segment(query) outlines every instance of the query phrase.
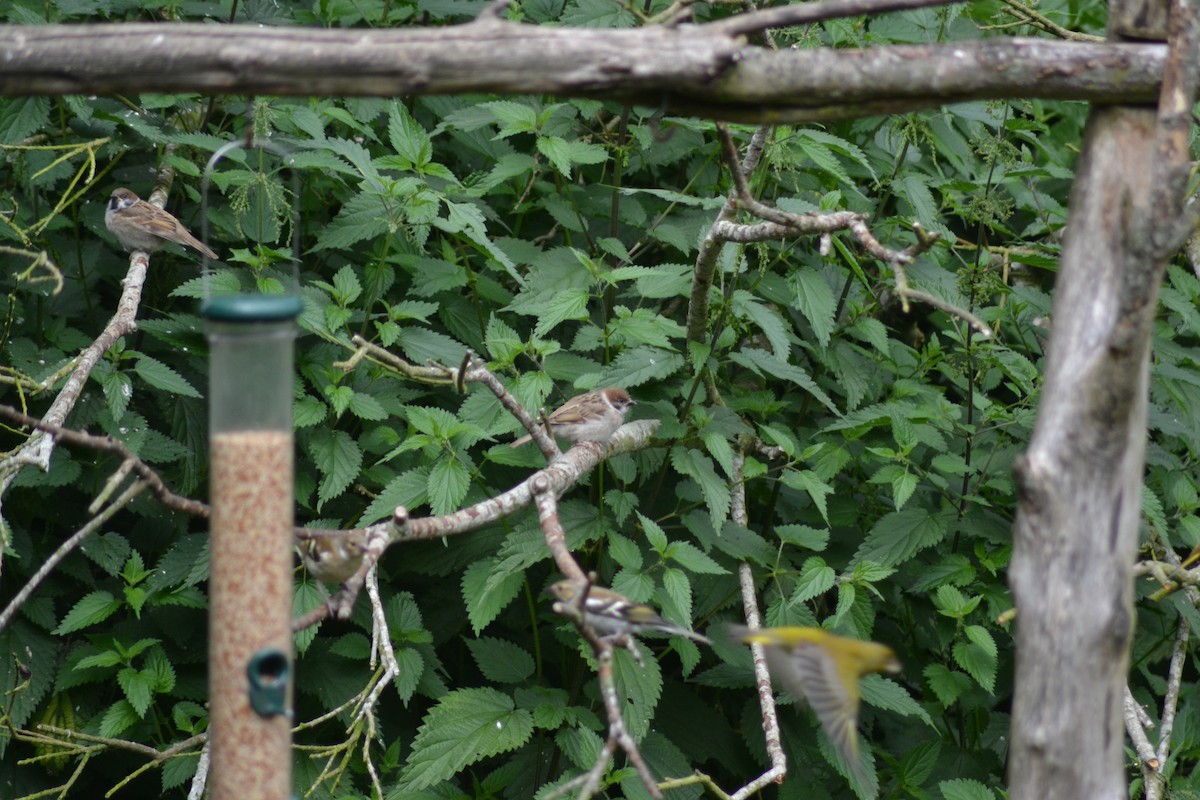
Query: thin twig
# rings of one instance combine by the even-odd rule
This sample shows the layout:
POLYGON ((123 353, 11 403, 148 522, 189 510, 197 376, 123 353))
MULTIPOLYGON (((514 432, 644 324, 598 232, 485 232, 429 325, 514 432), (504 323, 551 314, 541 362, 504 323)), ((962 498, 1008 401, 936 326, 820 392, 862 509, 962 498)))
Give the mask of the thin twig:
POLYGON ((779 7, 732 17, 718 22, 709 23, 704 27, 732 36, 744 36, 769 29, 805 25, 833 19, 864 15, 871 16, 888 12, 901 11, 953 4, 958 0, 821 0, 817 2, 779 7))
POLYGON ((1160 763, 1165 765, 1170 753, 1170 742, 1177 711, 1184 666, 1186 661, 1190 629, 1186 618, 1181 615, 1178 620, 1177 631, 1168 672, 1167 688, 1164 694, 1163 707, 1159 732, 1159 742, 1156 754, 1160 763))
POLYGON ((210 512, 208 505, 176 494, 169 489, 157 472, 133 453, 125 443, 111 436, 98 436, 69 429, 46 419, 39 419, 6 405, 0 405, 0 416, 22 425, 49 434, 52 440, 96 450, 111 452, 132 463, 132 471, 144 482, 159 501, 169 508, 194 516, 207 518, 210 512))
MULTIPOLYGON (((783 751, 777 711, 769 673, 766 666, 765 653, 761 645, 753 644, 751 648, 755 681, 761 709, 765 744, 771 767, 766 771, 743 786, 730 796, 736 800, 742 800, 758 792, 768 784, 782 782, 787 773, 786 757, 783 751)), ((750 628, 762 627, 752 569, 747 562, 741 562, 737 568, 746 622, 750 628)), ((748 527, 749 521, 746 510, 743 474, 745 455, 739 452, 735 455, 731 493, 731 520, 740 527, 748 527)))
POLYGON ((114 502, 72 535, 57 548, 39 567, 24 586, 20 589, 0 615, 0 631, 4 630, 21 607, 48 575, 89 536, 102 526, 135 497, 148 487, 146 481, 137 481, 125 490, 114 502))
POLYGON ((1004 4, 1008 6, 1012 13, 1022 21, 1035 26, 1064 40, 1093 42, 1098 43, 1107 41, 1105 37, 1081 33, 1062 27, 1048 18, 1016 0, 1001 0, 1004 4))

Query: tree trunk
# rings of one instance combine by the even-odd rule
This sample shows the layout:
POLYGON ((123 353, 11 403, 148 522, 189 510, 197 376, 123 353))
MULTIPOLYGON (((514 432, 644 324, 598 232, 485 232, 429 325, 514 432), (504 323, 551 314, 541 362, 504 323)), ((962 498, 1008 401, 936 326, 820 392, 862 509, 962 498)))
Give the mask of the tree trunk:
POLYGON ((1131 255, 1130 210, 1149 201, 1155 156, 1155 111, 1115 106, 1092 111, 1070 201, 1071 212, 1056 287, 1046 379, 1030 449, 1017 467, 1020 496, 1010 581, 1018 609, 1016 679, 1009 781, 1013 800, 1041 800, 1046 797, 1109 800, 1128 797, 1123 764, 1123 696, 1133 624, 1132 571, 1137 541, 1146 431, 1149 343, 1162 265, 1131 255))

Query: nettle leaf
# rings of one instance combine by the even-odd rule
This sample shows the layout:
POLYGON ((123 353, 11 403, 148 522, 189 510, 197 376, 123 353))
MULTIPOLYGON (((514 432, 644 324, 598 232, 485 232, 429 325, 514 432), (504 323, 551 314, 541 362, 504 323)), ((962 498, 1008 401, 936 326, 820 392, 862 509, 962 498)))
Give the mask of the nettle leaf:
POLYGON ((663 571, 663 588, 670 601, 674 614, 668 614, 668 604, 664 604, 663 612, 667 619, 680 624, 689 625, 692 618, 692 593, 690 580, 682 570, 669 568, 663 571))
POLYGON ((729 354, 729 359, 761 375, 766 374, 794 384, 808 392, 832 413, 839 414, 834 402, 828 396, 802 368, 786 362, 765 351, 755 348, 749 348, 729 354))
POLYGON ((306 448, 316 468, 323 473, 324 477, 318 489, 318 498, 321 503, 339 495, 358 477, 362 464, 362 453, 353 439, 344 431, 321 428, 317 428, 310 433, 306 448))
POLYGON ((324 147, 340 156, 353 166, 364 179, 365 184, 369 189, 378 190, 382 188, 383 181, 374 165, 371 153, 361 144, 356 141, 340 138, 328 138, 323 143, 324 147))
POLYGON ((605 492, 604 499, 605 505, 611 509, 618 525, 623 525, 640 503, 640 499, 635 493, 619 490, 610 490, 605 492))
POLYGON ((127 699, 123 699, 116 702, 106 710, 100 721, 99 734, 105 737, 114 737, 118 736, 130 727, 140 722, 141 717, 127 699))
POLYGON ((517 565, 508 564, 508 560, 482 559, 471 564, 464 572, 461 583, 462 595, 473 630, 476 635, 495 619, 519 594, 525 579, 523 570, 517 565))
POLYGON ((544 337, 565 321, 584 320, 588 319, 588 301, 591 294, 585 289, 567 289, 554 295, 543 307, 535 327, 535 336, 544 337))
POLYGON ((496 137, 503 139, 519 133, 535 133, 538 125, 538 115, 536 109, 526 103, 508 100, 500 100, 481 104, 481 107, 491 112, 501 125, 496 137))
MULTIPOLYGON (((828 346, 835 325, 836 300, 833 290, 823 274, 816 270, 801 268, 789 275, 789 283, 793 292, 793 299, 796 306, 811 325, 818 342, 822 346, 828 346)), ((880 324, 880 330, 886 342, 886 329, 880 324)))
POLYGON ((568 721, 568 705, 571 695, 563 689, 541 686, 533 686, 515 689, 514 696, 517 706, 532 711, 535 727, 544 730, 556 730, 568 721))
POLYGON ((998 666, 995 645, 988 635, 985 643, 960 641, 955 644, 952 650, 955 661, 965 671, 982 687, 990 694, 994 694, 996 674, 998 666))
POLYGON ((1141 512, 1153 526, 1160 530, 1166 531, 1171 529, 1167 522, 1165 511, 1161 500, 1152 488, 1143 483, 1140 505, 1141 512))
POLYGON ((996 800, 996 796, 992 790, 978 781, 967 779, 954 779, 942 781, 938 784, 939 790, 945 800, 996 800))
POLYGON ((670 544, 664 552, 664 558, 675 562, 693 573, 702 574, 728 574, 729 571, 690 542, 678 541, 670 544))
POLYGON ((80 547, 81 551, 111 576, 116 576, 128 558, 132 549, 127 539, 116 532, 91 536, 84 540, 80 547))
POLYGON ((812 470, 797 470, 788 468, 783 471, 780 477, 784 484, 793 489, 807 493, 827 523, 829 522, 827 503, 827 497, 834 492, 833 487, 824 481, 812 470))
POLYGON ((613 655, 613 674, 624 713, 624 717, 628 730, 635 740, 642 740, 649 730, 657 704, 662 694, 663 682, 660 662, 649 651, 644 644, 637 642, 637 646, 642 655, 643 666, 639 665, 625 649, 615 649, 613 655))
POLYGON ((395 508, 399 506, 411 509, 428 501, 428 467, 405 471, 391 480, 375 497, 362 513, 359 524, 370 524, 392 515, 395 508))
POLYGON ((443 696, 424 718, 415 738, 399 783, 408 792, 425 789, 451 777, 464 768, 485 758, 516 749, 528 741, 532 733, 532 716, 528 711, 515 708, 511 697, 489 688, 473 688, 453 691, 443 696))
POLYGON ((977 573, 975 567, 967 556, 960 554, 951 554, 945 556, 935 563, 925 565, 923 570, 910 587, 912 592, 924 592, 946 583, 957 586, 965 586, 976 579, 977 573))
POLYGON ((571 175, 571 165, 576 164, 595 164, 602 163, 608 159, 608 152, 599 145, 578 141, 567 141, 559 136, 538 136, 536 143, 537 150, 545 156, 559 173, 569 179, 571 175))
POLYGON ((650 600, 655 588, 653 578, 648 574, 627 569, 621 569, 613 577, 611 586, 612 590, 636 602, 646 602, 650 600))
POLYGON ((134 369, 138 376, 151 386, 183 397, 200 398, 200 393, 190 385, 188 381, 167 365, 155 359, 143 354, 135 354, 137 358, 134 369))
POLYGON ((906 689, 892 680, 880 675, 867 675, 859 682, 863 701, 873 707, 909 716, 915 716, 931 727, 936 728, 935 723, 923 707, 910 695, 906 689))
POLYGON ((904 470, 895 475, 892 481, 893 497, 893 503, 897 509, 902 509, 912 496, 919 484, 918 476, 906 470, 904 470))
POLYGON ((726 475, 732 477, 734 473, 734 466, 735 454, 733 448, 725 434, 713 431, 702 433, 701 438, 708 452, 718 464, 726 475))
POLYGON ((534 674, 535 666, 533 658, 526 650, 509 641, 497 638, 485 637, 478 639, 465 639, 466 643, 482 674, 490 681, 513 684, 523 682, 534 674))
POLYGON ((351 197, 342 207, 334 218, 319 231, 316 244, 310 249, 314 252, 329 249, 345 249, 363 240, 381 237, 389 231, 389 223, 392 213, 383 197, 375 193, 365 192, 351 197))
POLYGON ((146 672, 127 667, 119 671, 117 675, 117 681, 134 711, 143 719, 153 697, 154 677, 146 672))
POLYGON ((643 300, 687 296, 691 284, 693 265, 687 264, 661 264, 654 267, 634 266, 621 267, 611 270, 607 275, 608 280, 615 282, 636 279, 636 292, 643 300))
POLYGON ((795 546, 818 552, 823 551, 828 545, 830 534, 828 530, 822 530, 803 525, 794 524, 792 525, 779 525, 774 528, 775 534, 783 541, 795 546))
POLYGON ((952 585, 946 584, 938 587, 934 597, 934 602, 940 614, 956 619, 963 619, 973 611, 982 600, 982 596, 975 596, 969 599, 958 589, 952 585))
POLYGON ((935 545, 943 539, 948 529, 948 520, 945 514, 933 513, 927 509, 918 507, 890 513, 881 518, 872 528, 854 555, 854 562, 871 561, 884 566, 895 566, 906 561, 920 550, 935 545))
POLYGON ((728 483, 718 475, 710 458, 698 450, 676 446, 671 449, 672 465, 676 471, 693 479, 699 486, 713 521, 714 527, 719 529, 729 514, 730 506, 730 495, 728 483))
POLYGON ((404 327, 397 339, 396 346, 400 348, 409 359, 416 363, 434 362, 444 364, 460 364, 467 349, 460 343, 444 334, 417 327, 404 327))
POLYGON ((683 367, 685 363, 683 357, 672 351, 642 346, 624 351, 614 360, 603 374, 597 385, 616 386, 631 388, 653 381, 665 379, 683 367))
POLYGON ((907 172, 897 181, 893 182, 894 190, 900 197, 908 202, 917 221, 922 223, 926 228, 937 229, 943 227, 941 223, 940 206, 930 191, 927 179, 913 172, 907 172))
POLYGON ((804 603, 826 592, 833 587, 836 581, 836 571, 831 567, 827 565, 824 559, 817 557, 812 557, 805 561, 790 600, 793 603, 804 603))
POLYGON ((847 333, 854 336, 872 347, 882 356, 889 357, 891 349, 886 326, 879 320, 869 317, 861 317, 847 329, 847 333))
MULTIPOLYGON (((718 210, 724 205, 725 201, 723 197, 716 197, 709 195, 700 196, 687 194, 667 189, 639 187, 621 187, 620 193, 626 195, 646 194, 666 201, 672 204, 697 207, 701 209, 713 211, 718 210)), ((689 273, 693 270, 693 265, 687 265, 686 268, 689 273)))
POLYGON ((991 633, 985 627, 977 625, 968 625, 964 630, 967 637, 973 644, 977 646, 992 658, 996 657, 999 652, 991 633))
POLYGON ((428 436, 436 440, 445 440, 453 436, 457 428, 461 427, 461 423, 453 413, 441 408, 410 405, 406 410, 407 420, 414 431, 428 436))
POLYGON ((500 319, 497 315, 493 314, 489 319, 485 335, 485 341, 488 353, 494 361, 505 365, 510 364, 525 351, 525 343, 513 328, 500 319))
MULTIPOLYGON (((162 777, 161 784, 161 795, 166 796, 170 790, 180 786, 194 777, 198 766, 199 753, 193 754, 182 754, 175 758, 166 759, 161 766, 162 777)), ((194 729, 190 732, 196 733, 201 732, 194 729)))
POLYGON ((608 536, 608 555, 623 569, 635 571, 640 570, 643 564, 642 552, 636 543, 630 539, 619 534, 613 533, 608 536))
POLYGON ((396 154, 408 162, 411 168, 421 168, 432 159, 432 144, 428 133, 413 118, 406 107, 401 102, 393 102, 389 109, 388 137, 391 145, 396 154))
POLYGON ((677 323, 667 319, 652 310, 642 308, 631 310, 623 306, 614 309, 615 315, 608 325, 609 337, 616 337, 619 343, 634 345, 638 344, 667 349, 672 347, 671 338, 681 338, 685 333, 685 329, 677 323))
MULTIPOLYGON (((797 132, 802 148, 806 142, 818 143, 825 146, 828 150, 840 153, 850 158, 868 174, 873 182, 878 179, 868 156, 858 146, 847 140, 824 131, 812 128, 806 128, 797 132)), ((806 154, 810 151, 804 147, 806 154)))
POLYGON ((59 635, 73 632, 105 620, 122 607, 122 602, 106 591, 94 591, 84 596, 66 615, 58 626, 54 629, 53 633, 59 635))
POLYGON ((436 461, 430 470, 427 491, 432 512, 436 515, 447 514, 457 509, 470 487, 471 473, 458 457, 445 457, 436 461))
POLYGON ((923 674, 930 688, 943 706, 948 708, 952 706, 962 694, 971 688, 971 678, 965 674, 953 671, 941 664, 930 664, 924 669, 923 674))
MULTIPOLYGON (((559 750, 563 753, 576 769, 587 770, 594 765, 605 742, 596 732, 580 727, 574 727, 561 730, 556 734, 554 741, 559 750)), ((571 779, 571 776, 564 776, 563 781, 571 779)))
POLYGON ((759 328, 766 337, 771 346, 774 356, 784 362, 788 359, 790 352, 790 339, 788 327, 778 312, 762 304, 750 292, 739 290, 734 292, 731 302, 734 314, 751 322, 759 328))
POLYGON ((8 143, 20 143, 47 124, 51 108, 49 99, 45 97, 8 98, 0 102, 0 141, 8 143))
MULTIPOLYGON (((100 380, 103 392, 108 403, 108 407, 113 419, 118 420, 123 418, 133 395, 133 385, 129 376, 114 369, 100 376, 100 380)), ((94 372, 98 373, 102 370, 98 369, 94 372)))
POLYGON ((612 29, 610 28, 626 28, 635 24, 635 18, 625 7, 600 0, 579 0, 563 9, 559 24, 571 27, 612 29))
POLYGON ((648 544, 654 549, 661 554, 666 548, 668 541, 666 534, 658 523, 644 515, 639 511, 637 515, 648 544))
POLYGON ((486 221, 480 208, 470 203, 461 203, 443 200, 448 215, 444 218, 432 217, 428 221, 438 228, 448 233, 461 233, 502 267, 509 277, 519 286, 525 286, 525 278, 516 270, 516 265, 505 251, 496 246, 487 232, 486 221))
POLYGON ((386 419, 389 415, 380 402, 370 395, 354 391, 349 398, 346 407, 355 417, 366 420, 375 421, 386 419))
POLYGON ((937 740, 930 740, 919 744, 910 749, 900 760, 897 770, 901 782, 910 785, 923 785, 932 772, 938 761, 941 753, 941 743, 937 740))

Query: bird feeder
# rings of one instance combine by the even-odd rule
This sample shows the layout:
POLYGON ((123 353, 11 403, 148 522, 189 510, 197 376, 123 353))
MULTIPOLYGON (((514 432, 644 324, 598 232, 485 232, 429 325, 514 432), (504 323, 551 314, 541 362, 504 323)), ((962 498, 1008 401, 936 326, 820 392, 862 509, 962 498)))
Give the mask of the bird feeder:
MULTIPOLYGON (((296 319, 303 307, 298 292, 297 258, 293 261, 291 294, 233 293, 209 296, 208 258, 203 259, 205 294, 201 311, 205 319, 210 361, 209 409, 210 435, 211 560, 209 655, 209 734, 211 762, 208 784, 212 800, 287 800, 292 796, 291 717, 293 661, 291 625, 294 476, 292 408, 296 319)), ((210 174, 220 158, 243 143, 234 142, 216 151, 205 168, 203 187, 205 202, 210 174)), ((207 241, 208 215, 205 203, 202 236, 207 241)), ((248 144, 244 147, 270 150, 280 155, 276 147, 248 144)))

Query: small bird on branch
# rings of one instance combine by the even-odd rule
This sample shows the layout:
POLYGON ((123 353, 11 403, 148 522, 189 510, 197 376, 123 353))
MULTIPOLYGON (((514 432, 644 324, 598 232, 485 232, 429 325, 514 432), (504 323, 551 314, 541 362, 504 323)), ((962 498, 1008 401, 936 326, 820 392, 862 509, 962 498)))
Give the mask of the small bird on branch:
MULTIPOLYGON (((634 635, 657 634, 669 636, 683 636, 705 644, 712 644, 707 637, 666 620, 650 606, 635 602, 607 588, 593 585, 587 587, 582 609, 583 624, 595 631, 602 639, 616 638, 626 634, 634 635)), ((581 584, 568 578, 552 584, 547 590, 558 599, 553 608, 558 613, 571 615, 573 606, 577 606, 581 584)))

